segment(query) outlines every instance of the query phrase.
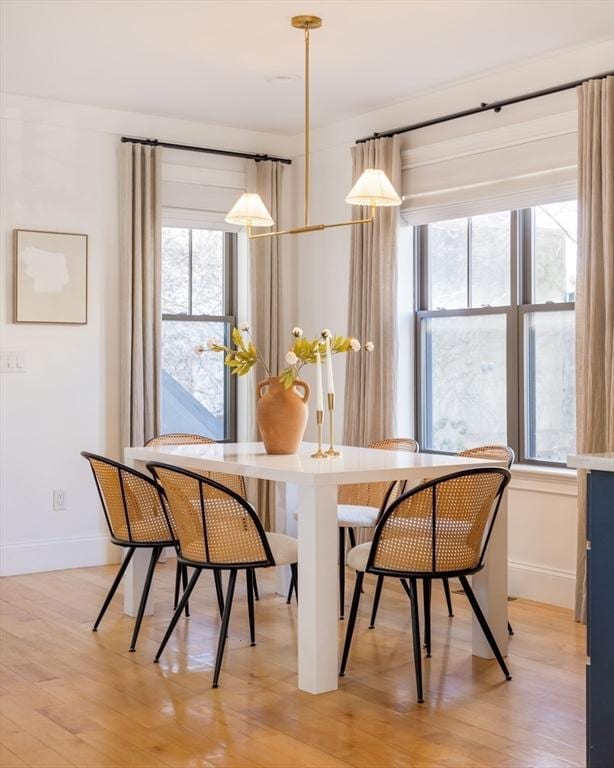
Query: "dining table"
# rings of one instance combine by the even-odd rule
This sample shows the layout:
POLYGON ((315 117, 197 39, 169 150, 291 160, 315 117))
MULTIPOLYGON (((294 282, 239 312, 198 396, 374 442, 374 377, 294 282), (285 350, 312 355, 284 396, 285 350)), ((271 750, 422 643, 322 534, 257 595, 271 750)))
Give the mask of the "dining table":
MULTIPOLYGON (((415 453, 345 446, 337 447, 340 455, 324 459, 311 457, 318 446, 304 442, 297 453, 290 455, 267 454, 261 442, 240 442, 124 448, 124 461, 129 466, 144 472, 146 462, 160 462, 192 470, 228 473, 275 482, 275 531, 298 537, 298 576, 300 598, 298 604, 298 688, 312 694, 322 694, 338 688, 339 599, 337 585, 338 528, 337 519, 337 495, 339 486, 347 484, 405 480, 408 488, 427 480, 470 468, 505 465, 497 461, 438 454, 415 453)), ((504 494, 492 532, 483 569, 472 577, 472 587, 503 654, 507 654, 507 500, 504 494)), ((150 553, 137 550, 128 569, 124 592, 124 612, 131 616, 136 616, 150 553)), ((472 630, 472 649, 475 656, 489 659, 494 657, 474 616, 472 630)), ((278 567, 276 590, 285 595, 288 587, 289 569, 278 567)), ((146 614, 153 611, 153 596, 149 597, 146 614)))

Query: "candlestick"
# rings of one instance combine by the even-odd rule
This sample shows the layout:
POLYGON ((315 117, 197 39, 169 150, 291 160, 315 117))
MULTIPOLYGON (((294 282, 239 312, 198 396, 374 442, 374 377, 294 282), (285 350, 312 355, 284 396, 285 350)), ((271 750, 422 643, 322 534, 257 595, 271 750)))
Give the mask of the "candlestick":
POLYGON ((328 454, 322 450, 323 409, 318 409, 316 412, 316 419, 318 434, 318 449, 315 453, 311 454, 311 458, 328 458, 328 454))
POLYGON ((328 395, 335 395, 334 386, 332 363, 332 357, 330 340, 330 336, 328 334, 325 339, 326 360, 327 372, 327 389, 328 395))
POLYGON ((335 394, 329 392, 327 396, 329 415, 329 419, 330 445, 329 449, 325 453, 329 456, 340 457, 342 454, 334 448, 334 412, 335 394))
POLYGON ((321 361, 321 356, 319 350, 316 353, 316 363, 317 385, 317 392, 316 407, 318 411, 324 411, 323 398, 322 372, 321 361))

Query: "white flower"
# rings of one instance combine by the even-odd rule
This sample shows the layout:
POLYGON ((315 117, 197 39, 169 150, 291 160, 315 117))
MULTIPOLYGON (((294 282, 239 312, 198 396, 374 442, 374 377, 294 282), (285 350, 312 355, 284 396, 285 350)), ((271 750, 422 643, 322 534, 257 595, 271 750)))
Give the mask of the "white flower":
POLYGON ((207 342, 207 347, 209 350, 213 350, 217 347, 217 343, 215 339, 209 339, 207 342))
POLYGON ((353 351, 356 352, 360 351, 361 347, 360 341, 356 338, 352 338, 350 341, 350 346, 353 351))
POLYGON ((332 334, 331 333, 330 329, 324 328, 321 332, 321 334, 322 338, 327 339, 325 338, 330 338, 332 334))
POLYGON ((205 351, 205 347, 201 342, 194 347, 194 352, 197 354, 201 354, 205 351))
POLYGON ((369 341, 364 345, 364 349, 368 352, 372 352, 374 350, 374 346, 373 342, 369 341))
POLYGON ((299 338, 303 336, 303 330, 299 327, 294 327, 291 332, 292 334, 295 338, 299 338))
POLYGON ((250 326, 248 322, 244 321, 239 325, 239 329, 240 331, 248 333, 250 330, 250 326))
POLYGON ((298 361, 298 358, 296 354, 291 350, 289 351, 288 351, 285 358, 287 363, 291 366, 295 365, 298 361))

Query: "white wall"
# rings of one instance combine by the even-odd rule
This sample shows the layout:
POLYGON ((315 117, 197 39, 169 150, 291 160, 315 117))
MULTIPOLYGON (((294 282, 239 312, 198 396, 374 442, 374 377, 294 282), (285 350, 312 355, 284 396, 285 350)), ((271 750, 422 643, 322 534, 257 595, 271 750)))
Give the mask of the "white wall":
MULTIPOLYGON (((101 564, 118 555, 115 547, 109 548, 103 519, 88 466, 78 453, 83 449, 119 457, 118 290, 118 202, 117 155, 120 135, 156 137, 170 141, 284 155, 289 149, 288 138, 253 132, 2 94, 2 168, 0 340, 2 351, 20 351, 25 355, 26 372, 0 375, 1 471, 0 485, 2 574, 101 564), (13 246, 12 231, 15 227, 87 233, 89 237, 88 325, 82 326, 28 325, 12 323, 13 246), (52 489, 66 489, 67 511, 52 511, 52 489)), ((190 155, 195 165, 203 166, 203 156, 190 155)), ((218 159, 210 165, 219 170, 218 159)), ((187 153, 182 163, 190 164, 187 153)))
MULTIPOLYGON (((312 135, 311 223, 322 223, 340 221, 351 217, 351 210, 343 201, 352 183, 350 149, 354 141, 374 132, 409 124, 512 96, 599 73, 614 68, 614 52, 610 42, 564 51, 508 69, 490 73, 440 89, 421 94, 410 100, 348 120, 315 130, 312 135)), ((510 584, 512 593, 533 599, 568 606, 572 606, 576 552, 576 495, 574 474, 550 474, 547 482, 540 480, 533 474, 519 472, 510 490, 510 584)), ((339 332, 353 333, 347 325, 350 228, 298 237, 294 256, 298 290, 296 316, 298 324, 311 334, 327 326, 339 332)), ((576 94, 570 91, 505 108, 499 113, 490 112, 403 135, 403 151, 419 150, 448 146, 480 132, 496 131, 507 126, 511 135, 519 133, 516 126, 537 121, 535 125, 552 124, 560 114, 568 115, 576 110, 576 94)), ((337 399, 336 432, 342 434, 344 364, 336 361, 337 399)), ((301 222, 303 174, 301 156, 294 171, 296 220, 301 222)), ((407 402, 400 404, 405 415, 411 411, 412 391, 406 390, 407 402)), ((570 139, 567 135, 561 144, 568 156, 570 139)), ((411 169, 405 175, 405 183, 411 187, 411 169)), ((465 159, 468 176, 471 169, 472 157, 465 159)), ((405 261, 410 258, 409 251, 399 255, 405 261)), ((543 151, 537 141, 531 151, 543 151)), ((309 436, 314 436, 314 427, 310 424, 309 436)))

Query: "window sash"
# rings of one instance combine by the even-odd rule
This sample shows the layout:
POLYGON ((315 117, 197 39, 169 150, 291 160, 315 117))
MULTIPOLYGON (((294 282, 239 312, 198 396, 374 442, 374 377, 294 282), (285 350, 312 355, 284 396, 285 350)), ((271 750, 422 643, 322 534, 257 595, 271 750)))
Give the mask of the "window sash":
POLYGON ((415 356, 414 375, 416 435, 419 442, 430 453, 451 455, 450 453, 426 447, 426 412, 431 394, 427 388, 429 374, 424 357, 423 322, 431 317, 463 317, 493 314, 506 316, 506 404, 508 444, 514 451, 518 461, 533 465, 560 467, 563 463, 540 460, 530 457, 527 448, 528 433, 525 419, 527 414, 526 375, 526 341, 524 331, 525 316, 529 313, 556 311, 575 311, 575 302, 551 302, 540 304, 533 303, 533 214, 532 209, 510 211, 510 305, 477 307, 471 307, 471 221, 468 226, 467 291, 467 307, 456 309, 429 309, 428 242, 428 223, 414 228, 415 305, 418 309, 415 314, 415 356))
MULTIPOLYGON (((237 286, 236 276, 237 272, 237 259, 238 239, 236 233, 230 232, 225 232, 223 245, 224 263, 224 306, 225 314, 221 315, 199 314, 192 314, 191 310, 193 306, 193 280, 192 267, 193 263, 192 244, 192 231, 197 227, 189 227, 189 255, 188 259, 189 279, 189 286, 188 305, 190 312, 173 314, 167 313, 162 313, 162 321, 185 322, 215 322, 224 324, 225 344, 230 346, 232 327, 236 326, 237 286)), ((229 368, 225 366, 224 371, 224 438, 218 442, 235 442, 237 438, 237 385, 236 376, 232 376, 229 368)))
POLYGON ((527 336, 525 329, 526 315, 553 312, 575 312, 575 306, 573 302, 554 302, 544 304, 525 304, 518 307, 518 319, 517 323, 518 331, 518 415, 519 435, 518 435, 520 450, 519 456, 522 463, 543 466, 561 467, 565 463, 537 459, 532 456, 528 446, 531 435, 530 430, 526 427, 529 414, 529 396, 528 392, 529 382, 527 364, 527 355, 528 351, 527 336))

